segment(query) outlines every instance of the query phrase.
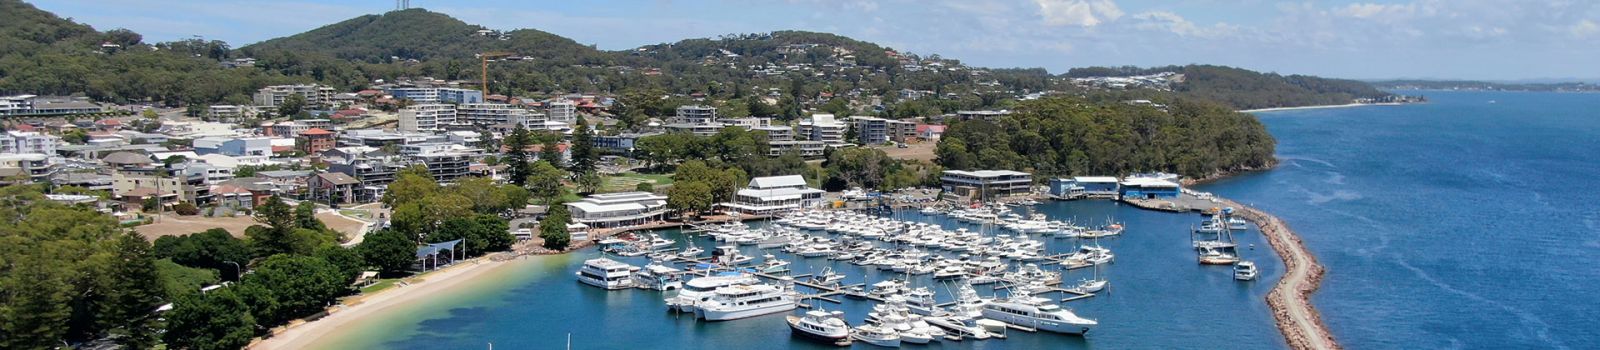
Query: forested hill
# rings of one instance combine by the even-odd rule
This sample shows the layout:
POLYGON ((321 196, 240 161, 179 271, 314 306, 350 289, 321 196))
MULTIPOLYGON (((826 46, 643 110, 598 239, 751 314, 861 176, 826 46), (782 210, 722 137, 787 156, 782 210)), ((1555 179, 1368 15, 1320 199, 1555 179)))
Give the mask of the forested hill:
POLYGON ((1057 97, 1025 102, 1010 116, 992 120, 976 120, 957 122, 943 135, 937 149, 937 161, 947 169, 1014 169, 1034 172, 1036 176, 1123 175, 1137 172, 1164 171, 1197 178, 1223 173, 1266 168, 1274 164, 1275 140, 1255 117, 1211 101, 1167 95, 1151 104, 1131 104, 1114 95, 1092 95, 1089 99, 1074 97, 1057 97))
POLYGON ((239 48, 245 56, 269 55, 276 50, 310 54, 323 54, 355 62, 378 63, 389 62, 393 60, 474 59, 482 52, 507 52, 570 64, 604 63, 614 56, 564 37, 533 29, 521 29, 505 33, 503 41, 499 32, 480 34, 484 27, 463 22, 450 16, 421 9, 409 9, 381 14, 361 16, 291 36, 273 39, 239 48))
POLYGON ((1353 80, 1325 78, 1305 75, 1281 75, 1274 73, 1263 73, 1232 67, 1209 65, 1187 65, 1143 68, 1127 66, 1075 68, 1062 75, 1069 78, 1118 77, 1145 75, 1168 72, 1182 74, 1181 80, 1173 82, 1170 87, 1174 91, 1190 96, 1220 101, 1241 110, 1248 109, 1343 104, 1355 102, 1359 99, 1378 100, 1393 98, 1393 94, 1382 91, 1365 82, 1353 80))

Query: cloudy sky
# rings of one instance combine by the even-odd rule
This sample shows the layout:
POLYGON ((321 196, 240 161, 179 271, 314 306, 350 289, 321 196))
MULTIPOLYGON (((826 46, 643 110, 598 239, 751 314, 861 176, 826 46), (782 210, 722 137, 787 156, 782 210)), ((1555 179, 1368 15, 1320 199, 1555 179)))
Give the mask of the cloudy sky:
MULTIPOLYGON (((831 32, 925 55, 935 53, 976 65, 996 67, 1044 67, 1053 72, 1089 65, 1157 65, 1199 63, 1233 65, 1258 70, 1352 78, 1451 78, 1474 79, 1600 78, 1600 0, 1393 0, 1280 2, 1256 0, 734 0, 549 1, 477 0, 411 0, 411 4, 496 29, 536 28, 609 49, 623 49, 686 38, 791 29, 831 32)), ((190 0, 32 0, 37 6, 103 30, 121 27, 144 33, 147 42, 195 37, 224 40, 236 46, 300 32, 360 15, 393 10, 394 0, 284 0, 280 1, 190 0)))

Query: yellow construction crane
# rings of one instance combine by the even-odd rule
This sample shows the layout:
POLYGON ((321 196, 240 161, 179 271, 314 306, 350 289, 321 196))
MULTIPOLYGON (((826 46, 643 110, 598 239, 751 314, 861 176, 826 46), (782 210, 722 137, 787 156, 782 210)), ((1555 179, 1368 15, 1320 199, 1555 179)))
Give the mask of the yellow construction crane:
POLYGON ((515 54, 508 52, 497 52, 485 52, 479 54, 481 62, 482 73, 481 78, 481 84, 482 90, 486 99, 490 94, 487 83, 488 82, 487 75, 487 63, 489 59, 510 56, 515 54))

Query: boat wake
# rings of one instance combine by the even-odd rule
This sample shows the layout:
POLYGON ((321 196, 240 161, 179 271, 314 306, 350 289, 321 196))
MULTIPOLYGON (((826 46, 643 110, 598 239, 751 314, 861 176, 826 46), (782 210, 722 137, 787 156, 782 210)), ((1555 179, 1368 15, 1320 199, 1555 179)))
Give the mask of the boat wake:
POLYGON ((1523 326, 1534 333, 1538 339, 1554 348, 1565 349, 1571 348, 1553 337, 1549 331, 1550 325, 1535 315, 1526 311, 1498 301, 1494 299, 1484 297, 1468 291, 1456 288, 1445 282, 1435 278, 1423 270, 1408 263, 1399 253, 1392 254, 1397 265, 1405 268, 1421 279, 1445 291, 1465 297, 1478 303, 1492 305, 1515 315, 1520 319, 1523 326))

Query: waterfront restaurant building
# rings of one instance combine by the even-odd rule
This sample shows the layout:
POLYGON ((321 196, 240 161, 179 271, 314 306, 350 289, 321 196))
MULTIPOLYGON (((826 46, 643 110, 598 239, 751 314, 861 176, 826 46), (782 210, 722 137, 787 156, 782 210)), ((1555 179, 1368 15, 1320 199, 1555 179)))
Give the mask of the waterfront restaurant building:
POLYGON ((1032 179, 1031 174, 1023 172, 1007 170, 978 170, 974 171, 946 170, 941 177, 942 188, 946 196, 952 196, 958 199, 973 201, 986 201, 1015 196, 1031 194, 1032 179))
POLYGON ((666 211, 666 201, 667 197, 648 192, 623 192, 619 193, 594 194, 575 202, 566 203, 570 211, 573 222, 593 228, 612 228, 639 225, 662 219, 666 211))
POLYGON ((800 209, 817 207, 822 205, 826 202, 823 198, 824 191, 809 187, 801 175, 787 175, 785 176, 758 177, 751 180, 747 188, 737 191, 734 202, 719 204, 730 212, 751 215, 765 215, 800 209))

